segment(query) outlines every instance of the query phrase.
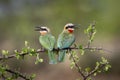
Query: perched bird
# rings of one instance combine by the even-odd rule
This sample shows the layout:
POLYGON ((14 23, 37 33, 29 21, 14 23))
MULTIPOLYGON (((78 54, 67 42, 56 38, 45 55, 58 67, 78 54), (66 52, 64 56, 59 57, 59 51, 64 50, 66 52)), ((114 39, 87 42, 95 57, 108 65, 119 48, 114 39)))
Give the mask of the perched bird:
POLYGON ((56 57, 55 59, 55 55, 53 51, 53 50, 55 43, 55 37, 50 33, 50 29, 46 27, 38 27, 40 26, 36 27, 36 31, 39 31, 40 33, 39 41, 42 46, 47 50, 48 50, 49 64, 56 64, 57 62, 56 57))
MULTIPOLYGON (((57 47, 60 49, 68 48, 74 43, 75 39, 75 37, 73 33, 74 31, 75 25, 71 23, 69 23, 64 26, 64 30, 62 32, 59 36, 57 42, 57 47)), ((58 54, 59 54, 58 60, 59 62, 63 62, 65 57, 66 51, 67 50, 60 50, 58 54)))

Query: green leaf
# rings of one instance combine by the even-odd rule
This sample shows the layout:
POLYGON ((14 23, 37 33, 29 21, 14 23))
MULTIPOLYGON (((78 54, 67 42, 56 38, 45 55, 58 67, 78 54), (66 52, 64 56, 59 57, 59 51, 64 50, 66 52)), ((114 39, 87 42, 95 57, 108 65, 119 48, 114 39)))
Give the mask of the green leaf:
POLYGON ((79 49, 83 49, 83 46, 81 45, 80 44, 79 49))
POLYGON ((88 67, 86 68, 85 69, 85 70, 87 73, 91 71, 91 69, 92 68, 88 67))
POLYGON ((92 74, 95 76, 98 74, 96 73, 92 74))
POLYGON ((111 67, 111 65, 106 65, 105 67, 105 71, 108 71, 111 67))
POLYGON ((96 62, 96 66, 99 66, 101 64, 98 62, 96 62))
POLYGON ((75 65, 76 64, 72 61, 70 64, 70 68, 73 69, 75 65))
POLYGON ((25 47, 29 46, 28 45, 28 41, 25 41, 25 47))
POLYGON ((103 57, 101 57, 102 61, 101 64, 108 64, 110 62, 106 61, 108 60, 103 57))
POLYGON ((86 52, 82 49, 80 49, 80 54, 83 55, 84 55, 84 52, 86 52))
POLYGON ((81 53, 79 54, 84 55, 84 49, 82 45, 79 46, 80 52, 81 53))
POLYGON ((10 53, 9 52, 8 50, 2 50, 2 54, 6 56, 10 53))
POLYGON ((40 57, 39 62, 43 62, 43 59, 41 58, 40 57))
POLYGON ((37 53, 36 53, 35 49, 31 48, 29 51, 29 55, 32 56, 36 56, 37 53))
POLYGON ((88 77, 87 80, 92 80, 91 77, 88 77))
POLYGON ((32 74, 30 77, 30 80, 33 80, 36 76, 36 74, 32 74))
POLYGON ((4 65, 0 65, 0 74, 4 74, 6 69, 7 68, 2 66, 4 65))
POLYGON ((41 58, 39 58, 39 54, 37 54, 35 64, 38 64, 39 62, 42 63, 43 61, 43 59, 41 58))

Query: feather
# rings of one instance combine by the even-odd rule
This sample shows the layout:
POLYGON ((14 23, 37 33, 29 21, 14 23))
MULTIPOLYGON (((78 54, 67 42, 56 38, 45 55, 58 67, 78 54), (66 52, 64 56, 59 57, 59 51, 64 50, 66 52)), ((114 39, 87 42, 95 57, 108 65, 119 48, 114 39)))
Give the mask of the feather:
POLYGON ((55 37, 50 34, 48 34, 44 35, 42 37, 42 34, 39 38, 39 41, 43 47, 47 50, 48 50, 49 63, 52 64, 56 64, 57 62, 57 60, 55 58, 55 52, 54 54, 53 50, 55 43, 55 37))
MULTIPOLYGON (((61 33, 58 38, 57 45, 59 49, 68 48, 72 45, 75 40, 75 38, 73 34, 63 33, 61 33)), ((59 55, 58 60, 60 62, 64 61, 65 56, 66 52, 65 50, 61 50, 63 51, 59 51, 59 55)))

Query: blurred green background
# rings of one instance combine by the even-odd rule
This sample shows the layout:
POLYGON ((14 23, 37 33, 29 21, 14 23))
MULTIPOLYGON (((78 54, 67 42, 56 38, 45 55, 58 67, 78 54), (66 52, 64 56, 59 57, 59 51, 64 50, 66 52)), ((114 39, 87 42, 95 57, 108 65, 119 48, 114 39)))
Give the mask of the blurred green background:
MULTIPOLYGON (((95 39, 92 45, 93 46, 101 47, 113 52, 107 52, 103 54, 94 53, 87 54, 81 57, 80 64, 80 65, 84 67, 90 65, 90 66, 94 66, 95 60, 97 60, 101 55, 107 57, 107 59, 109 59, 111 66, 112 64, 112 69, 107 73, 102 74, 97 76, 94 80, 119 80, 120 78, 120 30, 120 8, 120 4, 119 6, 120 0, 0 0, 0 50, 4 49, 6 50, 10 50, 12 54, 14 49, 16 49, 21 50, 21 49, 24 45, 24 41, 27 40, 33 48, 37 49, 40 48, 39 42, 38 41, 39 33, 38 33, 34 31, 34 27, 37 25, 48 26, 51 30, 52 34, 57 38, 57 37, 62 30, 65 24, 70 22, 76 24, 81 24, 81 28, 75 31, 76 38, 76 42, 75 43, 86 45, 87 38, 85 34, 84 33, 84 29, 86 29, 89 24, 95 20, 96 22, 97 33, 95 37, 95 39)), ((45 62, 37 65, 34 64, 35 58, 26 56, 24 60, 19 61, 15 59, 10 59, 9 63, 11 68, 15 69, 15 68, 19 70, 20 72, 29 74, 33 73, 37 74, 35 80, 66 80, 76 80, 76 78, 79 78, 79 74, 75 70, 71 70, 69 66, 70 62, 68 58, 64 61, 66 62, 55 65, 49 65, 48 62, 47 54, 41 54, 41 57, 45 59, 45 62)))

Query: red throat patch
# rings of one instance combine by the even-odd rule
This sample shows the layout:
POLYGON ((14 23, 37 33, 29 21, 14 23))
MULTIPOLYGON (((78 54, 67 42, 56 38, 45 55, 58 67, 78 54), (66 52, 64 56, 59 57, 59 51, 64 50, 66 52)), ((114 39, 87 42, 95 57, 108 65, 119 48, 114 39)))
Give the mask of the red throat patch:
POLYGON ((73 33, 74 29, 68 29, 69 34, 70 33, 73 33))

